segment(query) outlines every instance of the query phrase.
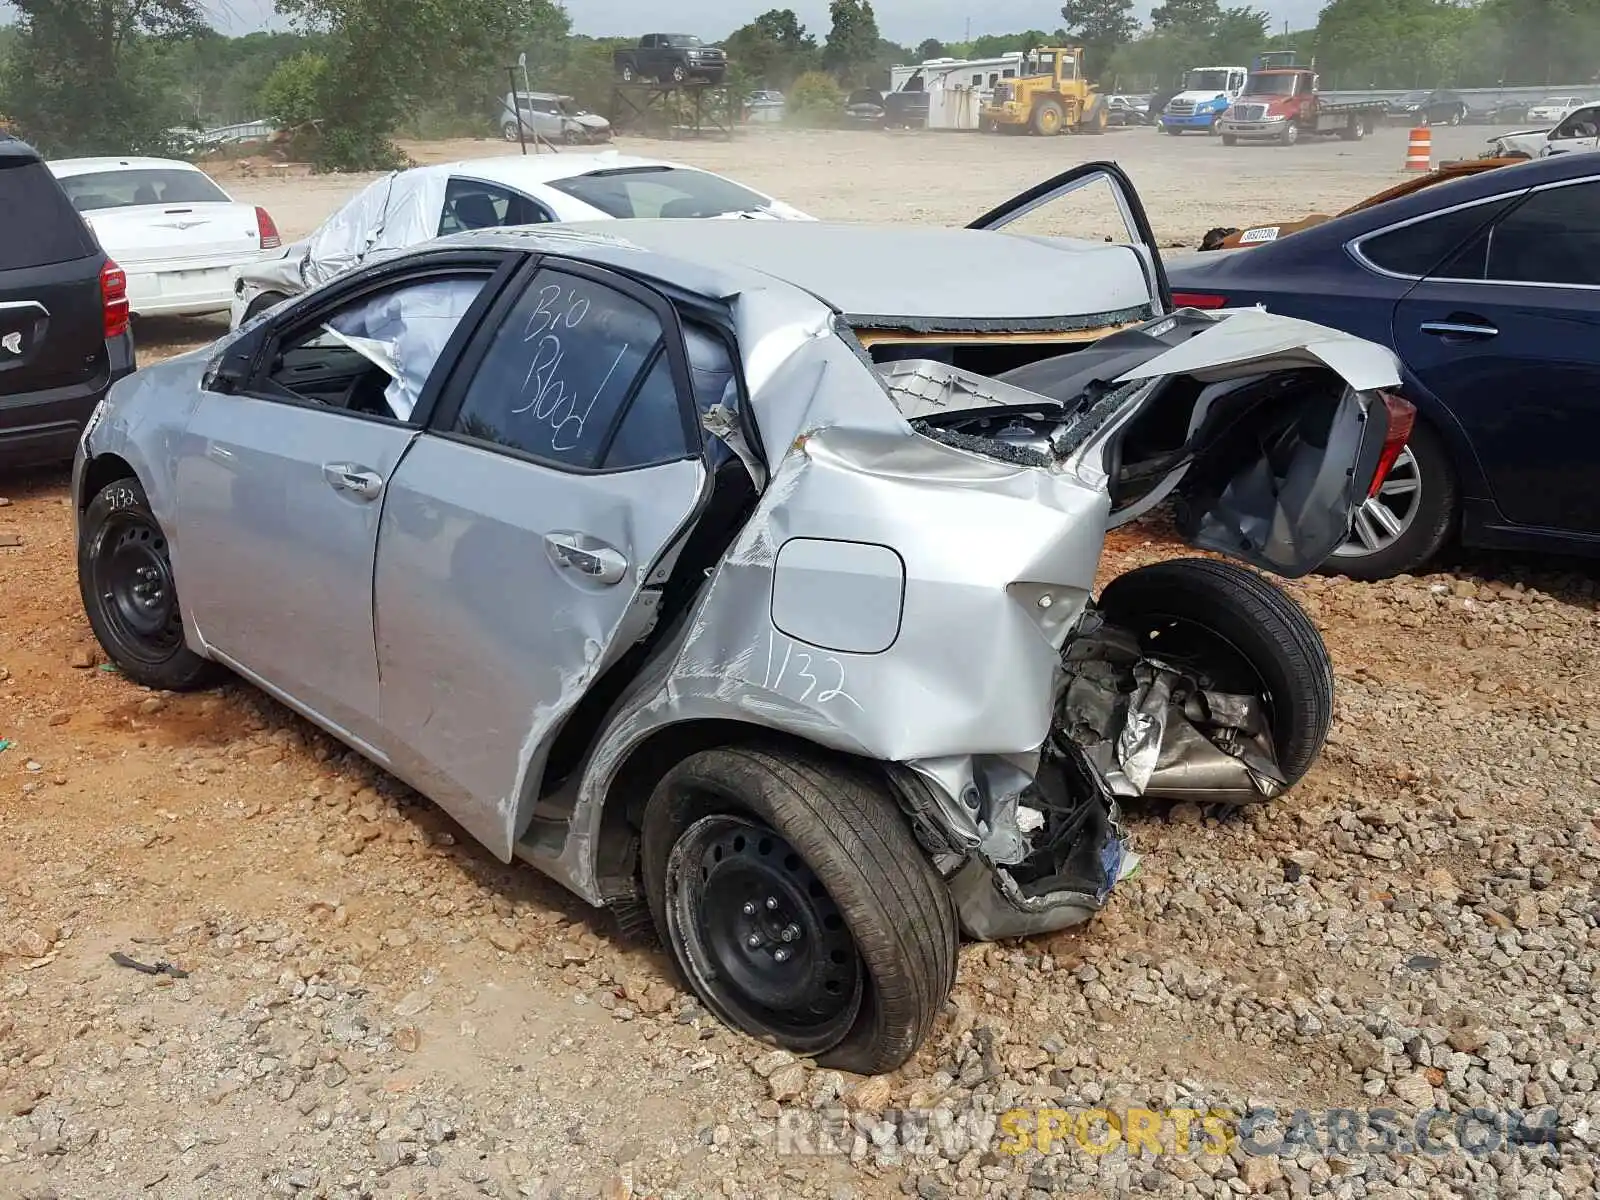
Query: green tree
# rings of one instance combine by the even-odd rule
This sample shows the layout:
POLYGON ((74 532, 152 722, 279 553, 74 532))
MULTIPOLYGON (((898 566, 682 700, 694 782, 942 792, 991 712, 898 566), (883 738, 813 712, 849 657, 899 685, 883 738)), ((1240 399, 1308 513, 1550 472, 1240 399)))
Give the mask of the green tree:
POLYGON ((309 124, 319 117, 329 82, 329 62, 323 54, 313 51, 305 51, 280 63, 264 83, 259 94, 259 104, 264 114, 281 128, 292 129, 309 124))
POLYGON ((207 26, 200 0, 13 0, 18 22, 3 78, 6 112, 22 132, 49 155, 110 153, 169 152, 173 143, 169 130, 189 118, 164 55, 170 44, 199 35, 207 26))
POLYGON ((819 50, 815 37, 809 33, 793 11, 773 9, 764 13, 748 24, 736 30, 724 40, 723 45, 732 63, 747 78, 774 88, 785 88, 801 75, 817 67, 819 60, 819 50))
POLYGON ((453 96, 481 106, 505 89, 498 81, 520 47, 528 47, 530 72, 552 66, 561 52, 568 24, 565 12, 548 0, 276 0, 277 10, 307 30, 329 34, 328 70, 320 101, 322 127, 316 162, 324 169, 347 170, 382 169, 404 161, 389 137, 421 102, 453 96))
POLYGON ((1427 87, 1468 82, 1458 78, 1461 41, 1479 15, 1446 0, 1332 0, 1323 8, 1316 35, 1316 57, 1327 81, 1343 88, 1380 87, 1427 87))
POLYGON ((787 95, 786 118, 794 123, 812 125, 832 125, 837 123, 843 108, 845 96, 834 77, 826 72, 816 71, 805 74, 796 80, 787 95))
POLYGON ((928 38, 919 44, 915 53, 919 62, 946 57, 946 48, 938 39, 928 38))
POLYGON ((1104 73, 1115 49, 1132 41, 1140 26, 1133 14, 1133 0, 1066 0, 1060 11, 1069 36, 1084 45, 1087 59, 1086 72, 1092 79, 1104 73))
POLYGON ((822 54, 823 66, 845 84, 854 83, 870 73, 879 56, 880 37, 874 11, 869 0, 830 0, 831 27, 822 54))
POLYGON ((1468 68, 1492 77, 1486 82, 1557 83, 1588 82, 1600 68, 1600 0, 1485 0, 1478 11, 1491 36, 1472 40, 1493 56, 1487 61, 1480 57, 1468 68))
POLYGON ((1151 11, 1151 27, 1158 32, 1180 29, 1211 31, 1221 18, 1220 0, 1168 0, 1151 11))

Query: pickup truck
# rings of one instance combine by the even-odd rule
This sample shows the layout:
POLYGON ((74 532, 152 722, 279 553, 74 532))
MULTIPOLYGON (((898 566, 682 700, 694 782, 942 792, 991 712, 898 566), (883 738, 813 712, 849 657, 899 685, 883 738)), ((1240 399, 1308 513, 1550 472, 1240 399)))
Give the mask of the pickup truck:
POLYGON ((614 71, 624 83, 646 80, 681 84, 694 79, 719 84, 726 75, 729 61, 721 48, 704 45, 700 38, 688 34, 656 33, 642 36, 637 47, 617 50, 614 55, 614 71))
POLYGON ((1318 94, 1318 75, 1309 68, 1290 67, 1252 71, 1242 93, 1216 124, 1224 145, 1234 145, 1239 141, 1273 141, 1292 146, 1304 136, 1338 135, 1348 140, 1359 140, 1381 123, 1387 109, 1384 101, 1328 102, 1318 94))

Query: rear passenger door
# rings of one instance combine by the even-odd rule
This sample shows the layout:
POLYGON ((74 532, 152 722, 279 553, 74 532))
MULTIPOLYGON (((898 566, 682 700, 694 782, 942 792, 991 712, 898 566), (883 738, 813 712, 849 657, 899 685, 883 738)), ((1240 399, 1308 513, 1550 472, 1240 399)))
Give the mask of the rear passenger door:
POLYGON ((697 509, 706 476, 681 328, 671 304, 627 277, 579 264, 546 259, 509 290, 485 322, 447 387, 428 430, 406 456, 389 487, 378 538, 374 599, 386 750, 397 768, 503 859, 512 856, 526 786, 539 779, 551 739, 597 674, 650 627, 651 595, 642 594, 658 558, 697 509))
POLYGON ((1595 454, 1600 442, 1600 175, 1535 188, 1477 231, 1412 289, 1394 312, 1394 345, 1418 380, 1453 411, 1478 451, 1499 512, 1515 524, 1563 532, 1600 533, 1600 492, 1595 485, 1595 454))

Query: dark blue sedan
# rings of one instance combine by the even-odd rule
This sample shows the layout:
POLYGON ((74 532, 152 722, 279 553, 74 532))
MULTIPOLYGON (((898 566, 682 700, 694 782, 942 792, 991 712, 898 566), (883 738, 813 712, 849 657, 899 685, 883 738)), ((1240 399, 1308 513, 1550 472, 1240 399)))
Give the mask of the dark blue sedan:
POLYGON ((1359 511, 1351 537, 1324 569, 1370 580, 1414 570, 1435 556, 1455 533, 1468 546, 1600 554, 1600 154, 1572 154, 1492 170, 1440 184, 1257 246, 1167 261, 1175 302, 1205 308, 1263 305, 1270 311, 1316 321, 1390 346, 1404 363, 1404 394, 1418 407, 1417 429, 1381 491, 1359 511))

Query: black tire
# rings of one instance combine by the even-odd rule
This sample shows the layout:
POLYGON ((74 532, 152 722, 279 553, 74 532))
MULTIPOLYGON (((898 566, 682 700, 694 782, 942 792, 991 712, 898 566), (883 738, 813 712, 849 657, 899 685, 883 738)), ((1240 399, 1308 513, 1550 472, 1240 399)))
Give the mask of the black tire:
POLYGON ((267 310, 289 298, 281 293, 273 292, 264 292, 251 301, 246 310, 240 325, 248 322, 267 310))
POLYGON ((1290 786, 1299 781, 1318 759, 1331 726, 1333 710, 1333 673, 1328 652, 1313 622, 1293 599, 1262 576, 1237 564, 1207 559, 1176 559, 1141 568, 1112 580, 1096 605, 1111 623, 1137 634, 1147 652, 1174 664, 1209 672, 1218 690, 1260 690, 1267 700, 1277 764, 1290 786), (1192 644, 1198 657, 1184 653, 1192 644), (1244 676, 1254 673, 1255 686, 1244 676))
POLYGON ((1236 135, 1226 134, 1221 134, 1221 143, 1226 147, 1232 147, 1237 145, 1238 139, 1236 135))
POLYGON ((724 1021, 758 1038, 816 1058, 823 1066, 865 1074, 883 1073, 902 1065, 924 1041, 954 982, 959 927, 951 898, 882 783, 861 771, 780 750, 723 747, 694 754, 671 769, 654 789, 645 811, 641 849, 644 885, 656 927, 681 971, 704 1003, 724 1021), (809 986, 816 1020, 807 1023, 796 1009, 764 1007, 735 981, 743 959, 784 950, 775 940, 713 961, 712 944, 749 946, 740 922, 764 921, 765 900, 750 917, 750 904, 730 899, 728 888, 782 867, 805 887, 759 882, 757 893, 773 886, 786 897, 775 909, 787 929, 806 922, 793 959, 764 981, 795 1002, 809 986), (742 819, 757 828, 755 842, 703 840, 742 819), (818 1012, 815 1004, 849 992, 860 1000, 833 1013, 818 1012), (729 924, 720 937, 708 922, 719 916, 729 924), (834 939, 826 961, 812 947, 834 939), (699 858, 699 879, 690 867, 699 858))
POLYGON ((1348 126, 1339 134, 1343 139, 1349 141, 1357 141, 1362 140, 1365 134, 1365 129, 1359 117, 1352 117, 1348 126))
POLYGON ((1419 418, 1406 447, 1416 461, 1419 495, 1408 525, 1392 543, 1368 554, 1351 557, 1331 557, 1318 571, 1323 574, 1342 575, 1356 580, 1375 581, 1418 570, 1434 558, 1454 536, 1459 510, 1459 484, 1448 453, 1439 434, 1419 418))
POLYGON ((78 569, 81 598, 92 629, 112 662, 132 681, 143 686, 166 691, 192 691, 208 686, 224 677, 224 669, 186 648, 166 538, 151 510, 146 493, 137 479, 125 478, 109 483, 92 499, 81 521, 78 548, 78 569))
POLYGON ((1184 131, 1182 127, 1176 126, 1164 126, 1165 132, 1172 136, 1181 136, 1184 131))
POLYGON ((1300 135, 1299 127, 1291 121, 1287 123, 1280 137, 1281 144, 1288 146, 1292 146, 1298 143, 1300 135))
POLYGON ((1061 133, 1064 127, 1064 109, 1057 100, 1042 100, 1035 106, 1031 116, 1030 125, 1031 131, 1038 136, 1051 136, 1061 133))
POLYGON ((621 68, 620 75, 621 81, 626 84, 630 84, 634 82, 635 78, 635 73, 634 68, 630 65, 625 65, 621 68))
POLYGON ((682 64, 677 64, 671 68, 669 77, 670 82, 681 84, 687 80, 688 76, 687 70, 682 64))

